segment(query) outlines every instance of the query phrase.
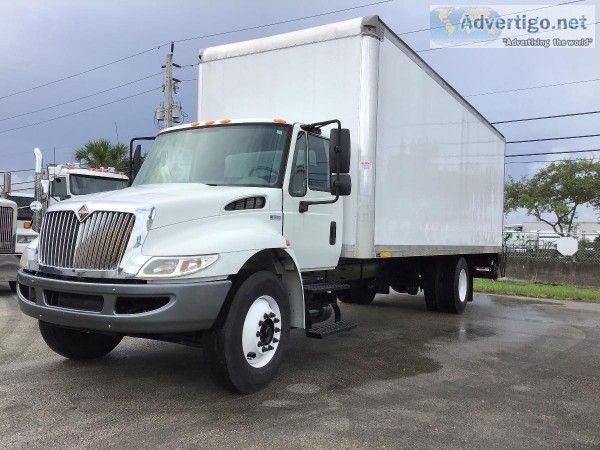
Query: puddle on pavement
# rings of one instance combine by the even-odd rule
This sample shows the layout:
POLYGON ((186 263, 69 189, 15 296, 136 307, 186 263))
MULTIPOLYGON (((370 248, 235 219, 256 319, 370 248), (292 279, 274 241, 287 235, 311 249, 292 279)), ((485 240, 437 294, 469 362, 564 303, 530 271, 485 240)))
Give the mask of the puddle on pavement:
POLYGON ((526 306, 533 305, 556 306, 564 306, 564 304, 526 298, 512 297, 506 296, 494 295, 489 297, 492 302, 508 306, 526 306))

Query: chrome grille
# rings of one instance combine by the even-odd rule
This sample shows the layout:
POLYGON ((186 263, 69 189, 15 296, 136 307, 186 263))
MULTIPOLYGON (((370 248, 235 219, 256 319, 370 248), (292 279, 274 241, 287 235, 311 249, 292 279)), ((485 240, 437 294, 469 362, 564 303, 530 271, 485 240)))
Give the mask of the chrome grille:
POLYGON ((41 265, 60 268, 68 268, 86 270, 113 270, 117 269, 125 251, 136 218, 132 213, 101 211, 97 211, 90 214, 84 222, 79 222, 73 211, 56 211, 46 213, 40 234, 39 247, 39 259, 41 265))
POLYGON ((13 249, 13 220, 14 210, 9 207, 0 207, 0 253, 11 253, 13 249))

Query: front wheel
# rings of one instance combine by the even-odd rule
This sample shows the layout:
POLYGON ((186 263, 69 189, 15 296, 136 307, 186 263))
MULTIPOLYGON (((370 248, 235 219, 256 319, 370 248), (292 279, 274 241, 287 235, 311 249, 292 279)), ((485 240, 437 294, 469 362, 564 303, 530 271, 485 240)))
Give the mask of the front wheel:
POLYGON ((81 360, 92 359, 102 357, 112 351, 122 341, 122 336, 116 336, 97 333, 80 331, 62 327, 39 320, 39 326, 41 334, 45 342, 52 350, 60 355, 70 359, 81 360))
POLYGON ((268 384, 275 376, 282 362, 289 338, 290 324, 290 307, 287 293, 281 280, 271 272, 261 271, 252 274, 234 286, 230 295, 230 300, 224 313, 212 329, 204 333, 204 354, 211 379, 216 383, 236 392, 246 394, 255 392, 268 384))

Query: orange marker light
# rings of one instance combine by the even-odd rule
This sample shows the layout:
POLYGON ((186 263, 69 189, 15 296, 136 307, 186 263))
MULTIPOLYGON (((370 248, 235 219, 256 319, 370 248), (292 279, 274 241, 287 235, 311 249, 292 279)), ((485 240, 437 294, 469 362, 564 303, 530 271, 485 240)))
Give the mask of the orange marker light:
POLYGON ((277 118, 273 119, 274 122, 279 123, 285 124, 287 123, 285 119, 277 118))
POLYGON ((291 242, 290 241, 286 239, 286 244, 288 247, 291 246, 291 242))
POLYGON ((231 122, 231 120, 229 119, 223 119, 219 121, 221 122, 219 123, 226 124, 231 122))
POLYGON ((205 125, 211 125, 215 123, 215 121, 213 120, 209 120, 211 121, 207 121, 206 120, 205 125))
POLYGON ((70 171, 71 170, 76 168, 73 166, 69 166, 70 171))
POLYGON ((200 122, 193 122, 195 123, 191 123, 190 126, 192 127, 196 127, 200 125, 200 122))
POLYGON ((24 228, 26 229, 30 229, 31 227, 31 222, 24 222, 24 228))

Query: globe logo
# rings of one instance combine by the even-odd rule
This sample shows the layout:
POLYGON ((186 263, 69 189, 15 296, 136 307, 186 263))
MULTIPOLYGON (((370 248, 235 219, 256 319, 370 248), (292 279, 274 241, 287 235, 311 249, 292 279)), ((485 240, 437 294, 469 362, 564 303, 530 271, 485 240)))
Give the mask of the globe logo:
POLYGON ((496 28, 496 21, 500 16, 495 10, 489 7, 469 6, 440 6, 431 10, 430 15, 430 38, 432 42, 439 46, 448 46, 473 43, 483 43, 490 42, 499 38, 503 30, 496 28))

